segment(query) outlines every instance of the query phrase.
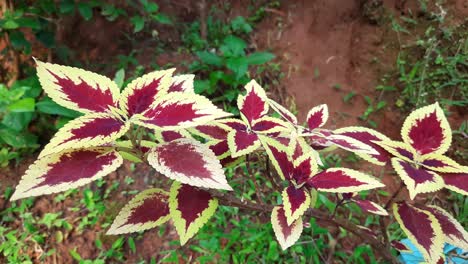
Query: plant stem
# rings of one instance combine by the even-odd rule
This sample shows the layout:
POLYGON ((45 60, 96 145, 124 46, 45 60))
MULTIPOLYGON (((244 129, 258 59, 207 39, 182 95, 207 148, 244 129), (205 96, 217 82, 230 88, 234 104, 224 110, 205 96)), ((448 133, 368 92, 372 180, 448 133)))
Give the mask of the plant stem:
POLYGON ((259 204, 263 204, 262 198, 259 187, 258 186, 256 181, 255 172, 252 173, 250 169, 250 156, 248 153, 246 156, 246 164, 247 172, 251 178, 251 179, 253 182, 255 190, 256 196, 256 198, 259 204))
POLYGON ((393 194, 387 202, 383 208, 387 210, 392 203, 401 191, 403 188, 405 186, 403 182, 400 182, 400 185, 396 192, 393 193, 393 194))
MULTIPOLYGON (((319 222, 325 225, 339 226, 339 227, 343 228, 357 236, 370 245, 375 251, 380 253, 384 258, 392 263, 399 263, 396 259, 386 247, 387 246, 371 235, 364 232, 355 224, 347 220, 338 218, 330 218, 328 214, 316 209, 310 208, 305 212, 304 216, 313 217, 319 222)), ((269 213, 273 210, 274 206, 269 204, 260 204, 245 200, 241 200, 233 195, 228 193, 222 193, 216 190, 209 190, 212 196, 217 198, 220 204, 222 205, 234 207, 245 210, 269 213)))

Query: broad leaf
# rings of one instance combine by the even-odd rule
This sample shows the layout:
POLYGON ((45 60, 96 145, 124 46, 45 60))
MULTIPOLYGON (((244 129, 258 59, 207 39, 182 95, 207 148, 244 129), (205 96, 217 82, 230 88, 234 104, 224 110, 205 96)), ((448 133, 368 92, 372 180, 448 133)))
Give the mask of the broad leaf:
POLYGON ((100 146, 114 141, 119 138, 127 132, 129 128, 129 124, 121 121, 108 114, 88 114, 73 120, 68 123, 58 131, 40 154, 39 157, 59 152, 66 149, 75 148, 79 148, 100 146))
POLYGON ((468 195, 468 173, 464 172, 466 173, 441 173, 440 175, 443 179, 446 188, 453 191, 464 195, 468 195))
POLYGON ((36 60, 37 66, 37 74, 42 87, 49 97, 59 104, 70 109, 85 113, 98 112, 107 112, 110 108, 116 106, 120 94, 119 89, 115 83, 107 77, 91 72, 76 68, 43 62, 36 60))
POLYGON ((193 186, 228 190, 232 190, 227 181, 222 167, 214 153, 206 146, 193 139, 179 139, 173 141, 161 144, 152 149, 148 155, 148 162, 160 173, 170 178, 193 186))
POLYGON ((177 92, 194 93, 194 79, 195 75, 191 74, 186 74, 184 75, 179 75, 172 77, 171 83, 169 87, 168 92, 177 92))
POLYGON ((351 169, 341 168, 331 168, 323 171, 315 175, 308 180, 308 185, 320 191, 329 192, 342 193, 355 192, 377 188, 385 186, 377 180, 371 176, 365 174, 351 169))
POLYGON ((393 210, 395 218, 402 229, 411 241, 423 255, 425 259, 428 263, 435 263, 443 253, 443 244, 444 236, 440 225, 436 217, 428 211, 417 208, 404 202, 393 204, 393 210))
POLYGON ((245 88, 247 92, 245 96, 239 95, 237 102, 238 107, 242 117, 246 119, 246 120, 250 125, 255 120, 265 115, 268 111, 267 97, 265 92, 263 88, 254 80, 253 80, 246 84, 245 88))
POLYGON ((406 119, 402 127, 402 137, 404 142, 410 145, 421 155, 432 153, 442 154, 446 152, 450 146, 452 139, 452 135, 450 127, 443 111, 437 103, 420 108, 412 112, 406 119))
POLYGON ((436 218, 440 225, 445 239, 445 242, 449 244, 460 248, 466 251, 468 250, 468 232, 466 232, 463 226, 451 215, 446 211, 439 207, 435 206, 426 206, 420 209, 429 211, 436 218))
POLYGON ((248 154, 254 151, 260 147, 261 143, 258 136, 254 133, 241 130, 233 130, 228 133, 228 143, 229 147, 232 157, 237 157, 248 154))
POLYGON ((392 158, 391 162, 393 167, 397 173, 401 178, 409 190, 410 198, 414 199, 417 194, 421 193, 425 193, 432 192, 442 189, 444 186, 444 182, 442 178, 436 173, 432 171, 427 170, 422 167, 417 168, 412 164, 397 158, 392 158))
POLYGON ((312 130, 316 129, 321 127, 327 122, 329 114, 328 112, 328 108, 326 104, 321 104, 323 105, 316 106, 309 110, 308 114, 307 115, 307 124, 309 129, 312 130))
POLYGON ((210 219, 217 209, 218 203, 217 199, 212 197, 211 194, 203 190, 195 188, 189 185, 182 184, 178 182, 173 182, 170 192, 169 205, 170 214, 180 238, 181 245, 183 245, 198 232, 199 229, 210 219))
POLYGON ((439 172, 452 173, 456 173, 467 172, 468 174, 468 168, 463 166, 459 164, 453 160, 443 155, 438 154, 434 154, 430 153, 432 154, 428 154, 421 157, 423 166, 431 170, 439 172))
POLYGON ((296 220, 301 217, 309 207, 311 201, 309 192, 305 188, 297 189, 293 186, 288 186, 290 187, 285 188, 282 193, 283 205, 284 212, 287 220, 287 224, 290 225, 296 220))
POLYGON ((255 131, 255 132, 264 134, 275 133, 285 131, 289 130, 288 129, 288 127, 286 123, 285 123, 281 120, 276 118, 265 116, 254 121, 251 128, 255 131))
POLYGON ((175 69, 170 69, 168 70, 154 71, 136 79, 129 83, 122 93, 119 100, 119 107, 125 111, 130 116, 141 113, 149 109, 155 100, 165 94, 171 84, 171 77, 175 69))
POLYGON ((135 115, 131 121, 136 124, 152 129, 161 130, 172 130, 191 127, 203 124, 218 118, 230 116, 231 114, 225 112, 216 107, 211 101, 204 97, 199 95, 179 92, 172 92, 156 100, 151 108, 142 114, 135 115))
POLYGON ((292 246, 299 239, 302 232, 303 228, 302 218, 299 218, 290 225, 287 224, 287 220, 285 214, 285 212, 282 206, 276 206, 273 210, 271 216, 271 221, 272 225, 276 238, 280 245, 283 251, 292 246))
POLYGON ((122 234, 142 231, 153 228, 165 223, 170 219, 169 210, 169 197, 168 193, 160 189, 153 188, 155 189, 149 189, 142 192, 137 195, 121 210, 108 231, 107 234, 122 234))
POLYGON ((166 130, 168 131, 160 130, 156 130, 155 133, 155 137, 158 141, 159 142, 168 142, 173 141, 177 139, 188 138, 192 138, 190 134, 186 130, 182 129, 180 130, 166 130))
POLYGON ((23 176, 14 193, 11 200, 17 200, 23 198, 60 192, 82 186, 95 180, 99 179, 116 170, 122 164, 123 160, 121 156, 115 151, 107 148, 92 148, 88 149, 70 149, 43 157, 39 159, 29 167, 23 176))

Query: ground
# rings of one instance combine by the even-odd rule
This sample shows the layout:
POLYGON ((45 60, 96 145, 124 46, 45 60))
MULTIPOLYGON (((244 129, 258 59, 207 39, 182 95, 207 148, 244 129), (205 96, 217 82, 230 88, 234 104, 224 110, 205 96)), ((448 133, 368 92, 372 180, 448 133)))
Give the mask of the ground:
MULTIPOLYGON (((393 93, 376 90, 385 75, 395 72, 396 61, 400 48, 396 34, 389 26, 388 15, 414 14, 420 12, 417 1, 392 0, 372 1, 317 0, 313 1, 280 1, 279 8, 269 8, 265 19, 256 25, 249 41, 253 48, 270 50, 277 55, 276 62, 280 63, 282 72, 286 74, 271 97, 283 97, 298 114, 299 120, 303 120, 311 107, 320 104, 328 104, 330 111, 330 119, 326 127, 331 129, 347 126, 369 126, 369 119, 390 137, 399 139, 399 128, 405 116, 396 104, 397 96, 393 93), (385 99, 388 103, 385 111, 378 111, 365 120, 360 118, 369 106, 366 96, 375 102, 385 99), (278 90, 285 94, 278 95, 278 90)), ((178 29, 168 26, 161 26, 156 28, 167 52, 147 54, 158 41, 145 34, 136 35, 136 43, 130 43, 124 34, 131 26, 125 21, 110 22, 96 14, 96 19, 84 22, 75 16, 64 20, 57 34, 57 40, 68 44, 75 52, 75 59, 95 62, 95 69, 112 76, 112 69, 106 69, 104 65, 109 61, 113 61, 117 55, 127 54, 132 50, 139 50, 137 57, 139 64, 147 67, 154 61, 161 66, 168 63, 177 64, 181 61, 193 60, 194 56, 188 52, 180 53, 177 49, 181 42, 178 29)), ((70 231, 61 243, 56 241, 52 233, 48 247, 56 249, 56 253, 45 259, 45 263, 71 263, 70 249, 75 249, 83 259, 97 257, 100 251, 94 244, 98 236, 107 246, 116 239, 104 235, 106 228, 98 224, 86 228, 84 232, 70 231)), ((131 196, 121 191, 142 190, 154 181, 150 179, 155 172, 149 166, 139 165, 134 168, 127 164, 109 177, 107 183, 117 180, 123 181, 131 173, 136 182, 129 184, 122 184, 105 199, 106 216, 115 215, 131 196)), ((137 253, 131 253, 129 247, 124 250, 128 263, 135 263, 141 259, 148 260, 155 255, 157 261, 164 257, 163 249, 176 248, 168 242, 176 235, 173 228, 169 226, 160 234, 159 230, 147 232, 135 240, 137 253)), ((73 219, 88 212, 86 208, 75 213, 69 210, 81 196, 80 192, 74 195, 75 201, 69 199, 59 202, 54 201, 50 196, 37 198, 30 211, 40 217, 47 213, 60 212, 67 218, 73 219)), ((174 5, 162 0, 161 11, 176 17, 180 23, 187 23, 199 18, 199 7, 190 1, 177 1, 174 5)), ((22 160, 20 165, 1 170, 0 193, 4 192, 7 187, 14 187, 33 158, 22 160)), ((462 0, 449 2, 446 6, 455 24, 468 14, 468 4, 462 0)), ((249 1, 233 1, 228 17, 244 15, 249 12, 245 7, 249 1)), ((450 119, 452 125, 457 128, 466 117, 467 111, 458 109, 450 119)), ((353 248, 360 241, 346 241, 348 248, 353 248)), ((8 202, 0 198, 0 208, 8 207, 8 202)), ((383 179, 386 184, 393 184, 392 179, 383 179)), ((394 191, 399 186, 390 186, 388 192, 394 191)), ((92 184, 93 191, 100 189, 92 184)))

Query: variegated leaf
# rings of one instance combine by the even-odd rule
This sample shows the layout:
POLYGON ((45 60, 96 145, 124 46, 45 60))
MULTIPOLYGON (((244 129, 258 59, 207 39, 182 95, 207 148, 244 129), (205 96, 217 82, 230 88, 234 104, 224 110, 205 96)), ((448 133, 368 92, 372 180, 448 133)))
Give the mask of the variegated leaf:
POLYGON ((393 167, 408 188, 411 199, 414 199, 416 195, 420 193, 424 193, 433 192, 439 190, 444 187, 444 182, 442 178, 436 173, 432 171, 427 170, 421 167, 417 168, 412 164, 397 158, 392 158, 391 162, 393 167))
POLYGON ((415 159, 415 154, 416 154, 413 148, 409 145, 403 142, 388 140, 384 141, 373 141, 373 142, 381 147, 394 156, 398 158, 406 161, 411 162, 415 159))
POLYGON ((114 141, 119 138, 127 132, 129 128, 129 124, 116 119, 111 114, 98 113, 96 114, 88 114, 77 118, 71 121, 61 128, 51 140, 50 143, 45 146, 44 150, 40 153, 39 157, 43 157, 50 154, 59 152, 66 149, 101 146, 114 141))
POLYGON ((392 247, 400 252, 409 252, 407 253, 411 252, 411 249, 405 245, 405 244, 401 242, 396 240, 392 240, 391 243, 392 247))
POLYGON ((174 181, 170 190, 169 205, 170 214, 180 238, 181 245, 183 245, 198 232, 198 231, 212 216, 215 212, 218 206, 218 202, 216 198, 212 197, 211 194, 206 191, 192 187, 192 186, 184 184, 174 181))
POLYGON ((183 129, 179 129, 181 130, 156 130, 155 133, 155 138, 160 142, 168 142, 173 141, 177 139, 186 138, 191 138, 191 137, 190 133, 183 129))
POLYGON ((426 206, 420 209, 429 211, 436 218, 440 225, 445 238, 445 242, 449 244, 460 248, 468 252, 468 233, 460 223, 451 215, 446 211, 439 207, 435 206, 426 206))
MULTIPOLYGON (((190 129, 190 132, 205 139, 209 141, 214 141, 227 140, 227 136, 229 132, 231 129, 230 127, 220 122, 216 121, 212 121, 212 122, 194 127, 190 129)), ((245 125, 244 128, 246 128, 245 125)))
POLYGON ((194 79, 195 75, 191 74, 184 74, 186 75, 181 75, 173 76, 169 87, 168 92, 177 92, 194 93, 194 79))
POLYGON ((327 140, 331 142, 335 145, 341 148, 352 152, 357 154, 358 153, 366 154, 371 155, 378 155, 379 153, 372 146, 348 136, 335 134, 333 134, 326 137, 327 140))
POLYGON ((213 151, 206 146, 193 139, 179 139, 177 140, 161 144, 152 149, 148 155, 148 162, 160 173, 170 178, 193 186, 228 190, 232 190, 227 181, 220 163, 213 151))
POLYGON ((282 144, 278 141, 272 138, 268 138, 262 142, 266 152, 269 157, 271 162, 281 179, 291 180, 292 174, 294 170, 294 164, 292 160, 289 156, 287 152, 287 147, 282 144))
POLYGON ((297 185, 303 185, 303 184, 308 182, 308 181, 312 179, 310 178, 317 174, 318 170, 318 166, 316 162, 316 160, 313 154, 314 153, 308 152, 310 153, 306 153, 298 158, 294 160, 294 169, 292 174, 292 178, 297 185))
POLYGON ((314 107, 310 109, 307 115, 307 124, 309 129, 312 130, 316 129, 321 127, 327 122, 329 114, 328 112, 328 108, 326 104, 322 104, 314 107))
POLYGON ((268 99, 264 90, 255 80, 251 80, 250 82, 246 84, 245 88, 247 92, 245 96, 239 95, 237 102, 238 108, 240 112, 242 117, 246 119, 247 123, 252 124, 253 121, 259 118, 264 116, 268 111, 268 106, 267 101, 268 99))
POLYGON ((442 154, 446 152, 450 146, 452 139, 451 129, 442 109, 440 107, 438 103, 434 103, 434 104, 420 108, 412 112, 406 119, 402 127, 402 137, 404 142, 410 145, 421 155, 432 153, 442 154))
POLYGON ((463 166, 459 164, 455 161, 443 155, 430 153, 421 157, 422 162, 421 163, 423 166, 431 170, 439 172, 450 173, 461 173, 463 172, 468 173, 468 168, 463 166))
POLYGON ((280 245, 283 251, 292 246, 300 238, 303 228, 302 218, 299 218, 290 225, 288 225, 284 210, 282 206, 277 206, 273 208, 271 216, 271 221, 272 225, 276 238, 280 245))
POLYGON ((297 189, 293 186, 289 186, 283 190, 282 194, 284 214, 285 214, 287 220, 287 224, 290 225, 296 220, 300 218, 310 206, 310 195, 306 188, 297 189))
POLYGON ((468 195, 468 173, 441 173, 440 175, 443 179, 446 188, 453 191, 464 195, 468 195))
POLYGON ((386 216, 388 215, 388 212, 383 208, 379 205, 371 201, 367 200, 354 200, 355 203, 363 210, 370 213, 379 215, 386 216))
POLYGON ((225 112, 213 105, 210 100, 200 95, 177 92, 170 93, 157 99, 150 109, 140 114, 134 116, 131 120, 134 123, 151 129, 160 130, 173 130, 191 127, 203 124, 218 118, 229 116, 232 115, 225 112))
POLYGON ((389 138, 379 132, 375 131, 375 130, 363 127, 347 127, 334 130, 334 133, 345 136, 350 137, 372 147, 378 154, 355 153, 359 156, 365 160, 378 165, 384 165, 390 161, 390 157, 385 149, 378 145, 373 142, 376 141, 386 141, 390 140, 389 138))
POLYGON ((149 189, 142 192, 137 195, 121 210, 108 231, 107 234, 122 234, 142 231, 153 228, 165 223, 170 219, 169 210, 169 195, 166 191, 155 188, 153 189, 149 189))
POLYGON ((317 189, 319 191, 341 193, 356 192, 364 190, 368 190, 376 188, 383 187, 384 185, 374 178, 368 175, 351 169, 341 168, 329 168, 315 175, 309 179, 307 183, 312 187, 317 189))
POLYGON ((261 145, 259 138, 255 133, 242 130, 233 130, 229 132, 227 138, 230 151, 232 157, 237 157, 248 154, 258 149, 261 145))
POLYGON ((43 62, 36 60, 37 66, 37 74, 42 87, 49 97, 57 103, 67 108, 85 113, 99 113, 108 112, 111 108, 116 106, 120 94, 119 89, 115 83, 107 77, 91 72, 76 68, 43 62))
POLYGON ((444 238, 441 227, 435 216, 426 210, 422 210, 406 203, 407 202, 401 202, 393 204, 393 212, 396 219, 402 229, 411 241, 418 249, 422 254, 427 262, 431 263, 435 263, 443 253, 443 244, 444 238))
POLYGON ((124 90, 119 100, 119 107, 125 111, 130 116, 142 113, 150 108, 150 107, 157 98, 162 96, 167 93, 168 88, 171 83, 171 77, 175 69, 170 69, 168 70, 155 71, 144 75, 132 81, 124 90))
POLYGON ((23 176, 14 193, 11 200, 15 200, 23 198, 55 193, 79 187, 101 178, 114 171, 122 164, 123 160, 121 156, 115 151, 108 148, 91 148, 89 149, 71 149, 45 156, 37 160, 30 166, 23 176))
POLYGON ((280 115, 280 116, 293 125, 298 125, 298 121, 295 115, 293 114, 287 109, 278 103, 270 99, 268 99, 268 103, 270 107, 280 115))
POLYGON ((253 121, 253 123, 251 129, 258 133, 267 134, 286 131, 288 130, 288 125, 283 121, 277 118, 270 117, 266 116, 264 116, 253 121))
POLYGON ((219 141, 213 141, 209 142, 206 144, 214 153, 217 157, 217 158, 221 160, 231 156, 227 140, 223 140, 219 141))

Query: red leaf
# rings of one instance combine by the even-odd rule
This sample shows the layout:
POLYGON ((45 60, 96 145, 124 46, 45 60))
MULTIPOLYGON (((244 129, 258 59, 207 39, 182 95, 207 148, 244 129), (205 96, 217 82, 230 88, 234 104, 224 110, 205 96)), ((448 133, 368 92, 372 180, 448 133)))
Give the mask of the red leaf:
POLYGON ((372 177, 354 170, 342 168, 331 168, 323 171, 315 175, 308 180, 307 184, 316 189, 320 191, 342 193, 355 192, 359 191, 372 189, 385 186, 372 177))
POLYGON ((307 123, 310 130, 313 130, 317 128, 321 127, 325 124, 328 119, 328 108, 326 104, 322 104, 311 109, 310 110, 307 115, 307 123))
POLYGON ((404 122, 402 129, 402 136, 405 143, 409 144, 421 155, 432 153, 442 154, 447 151, 450 146, 452 138, 451 130, 443 111, 437 103, 420 108, 411 113, 404 122))
POLYGON ((363 210, 367 212, 379 215, 387 216, 388 214, 388 212, 383 208, 377 204, 371 201, 365 200, 355 200, 355 203, 363 210))
POLYGON ((252 80, 245 86, 247 91, 245 96, 240 95, 238 99, 238 107, 241 113, 247 120, 250 125, 253 121, 265 115, 268 111, 268 105, 266 101, 267 99, 265 92, 261 86, 254 80, 252 80))
POLYGON ((237 157, 248 154, 256 150, 261 145, 258 137, 255 133, 239 130, 232 130, 228 135, 228 142, 232 157, 237 157))
POLYGON ((287 220, 285 214, 285 212, 282 206, 276 206, 273 210, 271 216, 271 221, 274 232, 277 239, 282 249, 285 250, 294 244, 299 238, 301 234, 303 229, 302 218, 299 218, 290 225, 287 224, 287 220))
POLYGON ((443 173, 439 175, 443 178, 443 180, 446 188, 464 195, 468 195, 468 173, 443 173))
POLYGON ((227 181, 220 163, 213 152, 206 146, 192 139, 179 139, 177 140, 161 144, 151 150, 148 156, 148 161, 157 171, 170 178, 194 186, 221 189, 232 190, 227 181))
POLYGON ((173 76, 168 92, 180 92, 193 93, 194 89, 193 84, 195 75, 191 74, 185 74, 187 75, 183 75, 173 76))
POLYGON ((38 196, 44 194, 56 193, 81 186, 103 177, 117 169, 122 163, 122 157, 115 151, 104 148, 93 148, 91 149, 71 149, 49 155, 39 159, 29 167, 16 189, 11 200, 15 200, 27 197, 38 196))
POLYGON ((438 260, 443 251, 443 236, 441 227, 437 220, 430 212, 416 208, 404 202, 399 203, 394 203, 393 209, 395 217, 400 226, 414 245, 419 249, 427 262, 432 263, 438 260))
POLYGON ((137 232, 153 228, 166 222, 170 219, 168 202, 169 198, 168 193, 160 189, 148 189, 138 194, 122 209, 114 221, 107 234, 119 234, 137 232))
POLYGON ((287 220, 287 224, 290 225, 296 220, 301 217, 310 205, 310 196, 308 192, 305 188, 297 189, 293 186, 289 186, 282 192, 283 206, 287 220))

